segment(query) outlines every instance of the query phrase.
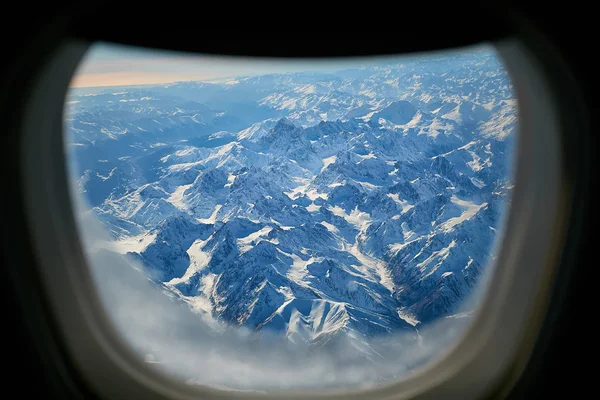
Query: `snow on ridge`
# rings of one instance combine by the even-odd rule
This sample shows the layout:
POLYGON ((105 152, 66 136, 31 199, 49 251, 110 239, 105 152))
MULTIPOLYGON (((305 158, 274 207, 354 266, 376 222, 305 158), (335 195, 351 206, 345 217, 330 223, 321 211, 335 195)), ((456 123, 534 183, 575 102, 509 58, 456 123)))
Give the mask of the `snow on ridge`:
POLYGON ((263 240, 270 241, 263 238, 268 235, 273 229, 271 226, 266 226, 261 229, 248 235, 245 237, 237 239, 238 246, 240 250, 240 253, 244 253, 253 248, 252 242, 256 242, 263 240))
POLYGON ((178 278, 174 278, 165 284, 169 286, 173 286, 182 283, 187 283, 193 275, 197 273, 207 266, 210 260, 210 254, 201 250, 210 239, 204 240, 198 239, 195 240, 187 251, 190 258, 190 264, 184 275, 178 278))
POLYGON ((323 165, 321 172, 322 172, 330 165, 334 163, 335 163, 337 157, 335 155, 330 157, 322 159, 323 165))
POLYGON ((402 207, 402 214, 406 213, 407 212, 415 206, 411 204, 410 205, 408 201, 399 199, 399 194, 388 193, 387 196, 389 197, 402 207))
POLYGON ((172 204, 176 207, 182 210, 186 210, 187 209, 187 205, 183 202, 183 198, 185 191, 189 188, 193 186, 193 182, 192 184, 182 185, 177 187, 176 189, 166 200, 172 204))
POLYGON ((214 224, 217 220, 217 216, 219 212, 223 206, 222 204, 217 204, 214 209, 210 217, 204 219, 198 218, 196 220, 201 223, 208 224, 214 224))
POLYGON ((479 204, 460 199, 453 195, 451 198, 452 203, 464 208, 464 210, 460 216, 451 218, 446 221, 439 226, 439 230, 447 232, 453 229, 457 225, 465 221, 470 219, 489 203, 486 202, 479 204))

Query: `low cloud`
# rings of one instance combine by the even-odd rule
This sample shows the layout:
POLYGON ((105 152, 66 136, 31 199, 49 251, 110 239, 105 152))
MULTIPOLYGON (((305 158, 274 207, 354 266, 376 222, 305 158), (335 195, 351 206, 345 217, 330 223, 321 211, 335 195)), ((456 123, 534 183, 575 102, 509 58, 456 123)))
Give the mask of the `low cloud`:
POLYGON ((364 338, 345 338, 316 349, 307 348, 305 344, 293 344, 273 334, 224 325, 207 316, 195 313, 183 302, 165 288, 150 281, 134 261, 110 250, 105 246, 110 240, 103 227, 91 212, 80 213, 79 228, 90 266, 102 301, 117 333, 138 353, 140 358, 155 367, 188 383, 239 390, 257 390, 261 391, 291 389, 364 388, 408 376, 414 369, 422 366, 433 358, 442 354, 460 334, 471 318, 449 318, 415 332, 392 334, 368 340, 364 338))

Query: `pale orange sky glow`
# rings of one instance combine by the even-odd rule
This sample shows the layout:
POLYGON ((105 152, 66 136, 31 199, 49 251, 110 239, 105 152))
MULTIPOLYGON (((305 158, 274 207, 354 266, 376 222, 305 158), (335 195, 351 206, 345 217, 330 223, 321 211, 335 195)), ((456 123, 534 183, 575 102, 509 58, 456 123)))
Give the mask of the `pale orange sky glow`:
POLYGON ((129 71, 122 72, 107 72, 79 74, 74 77, 71 83, 70 87, 91 87, 114 86, 136 85, 155 84, 161 84, 179 81, 188 81, 209 80, 216 77, 202 73, 192 74, 186 74, 153 72, 137 71, 139 72, 129 71))

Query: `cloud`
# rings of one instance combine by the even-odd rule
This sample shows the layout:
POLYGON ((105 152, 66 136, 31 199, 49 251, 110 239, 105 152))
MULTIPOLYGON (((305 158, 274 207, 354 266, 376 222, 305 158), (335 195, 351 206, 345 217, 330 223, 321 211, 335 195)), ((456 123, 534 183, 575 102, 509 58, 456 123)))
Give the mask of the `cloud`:
POLYGON ((82 204, 78 203, 79 227, 82 240, 100 297, 117 333, 136 351, 139 357, 162 371, 190 384, 237 390, 256 390, 261 391, 291 389, 364 388, 408 376, 414 370, 445 351, 460 334, 471 318, 450 318, 416 332, 405 332, 371 339, 359 338, 344 338, 318 349, 307 348, 304 344, 295 345, 267 332, 254 332, 247 329, 227 326, 216 321, 209 316, 195 313, 184 303, 165 288, 150 281, 135 262, 109 250, 105 245, 110 240, 103 227, 92 212, 82 212, 82 204))

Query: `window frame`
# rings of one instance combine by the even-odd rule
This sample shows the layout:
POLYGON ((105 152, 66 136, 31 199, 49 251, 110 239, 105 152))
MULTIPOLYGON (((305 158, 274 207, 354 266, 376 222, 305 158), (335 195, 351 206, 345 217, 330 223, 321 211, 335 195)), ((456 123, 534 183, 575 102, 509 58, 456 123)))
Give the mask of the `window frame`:
MULTIPOLYGON (((568 218, 573 186, 568 184, 559 143, 564 134, 553 89, 545 80, 546 75, 540 61, 523 45, 505 42, 496 45, 509 71, 518 96, 520 133, 517 146, 517 164, 512 202, 500 242, 502 248, 495 263, 511 265, 508 269, 495 268, 489 291, 477 316, 460 341, 442 358, 406 380, 380 388, 352 393, 331 393, 327 398, 438 398, 442 396, 469 398, 485 396, 493 389, 510 380, 511 371, 520 370, 527 360, 547 305, 568 218), (515 304, 527 312, 520 314, 511 313, 515 304), (544 199, 545 208, 534 205, 536 199, 544 199), (513 331, 495 329, 513 324, 513 331), (499 348, 492 343, 505 343, 508 347, 499 348), (521 277, 520 286, 515 284, 517 276, 521 277), (501 315, 516 319, 501 319, 501 315)), ((89 45, 71 42, 57 52, 39 77, 29 102, 24 126, 21 153, 26 205, 44 289, 68 354, 88 383, 102 396, 120 398, 199 398, 266 397, 262 394, 234 393, 186 386, 149 367, 116 335, 95 292, 80 244, 72 210, 62 146, 63 128, 63 104, 55 100, 63 98, 72 74, 89 45)), ((314 392, 270 393, 271 398, 305 398, 306 394, 316 397, 314 392)))

